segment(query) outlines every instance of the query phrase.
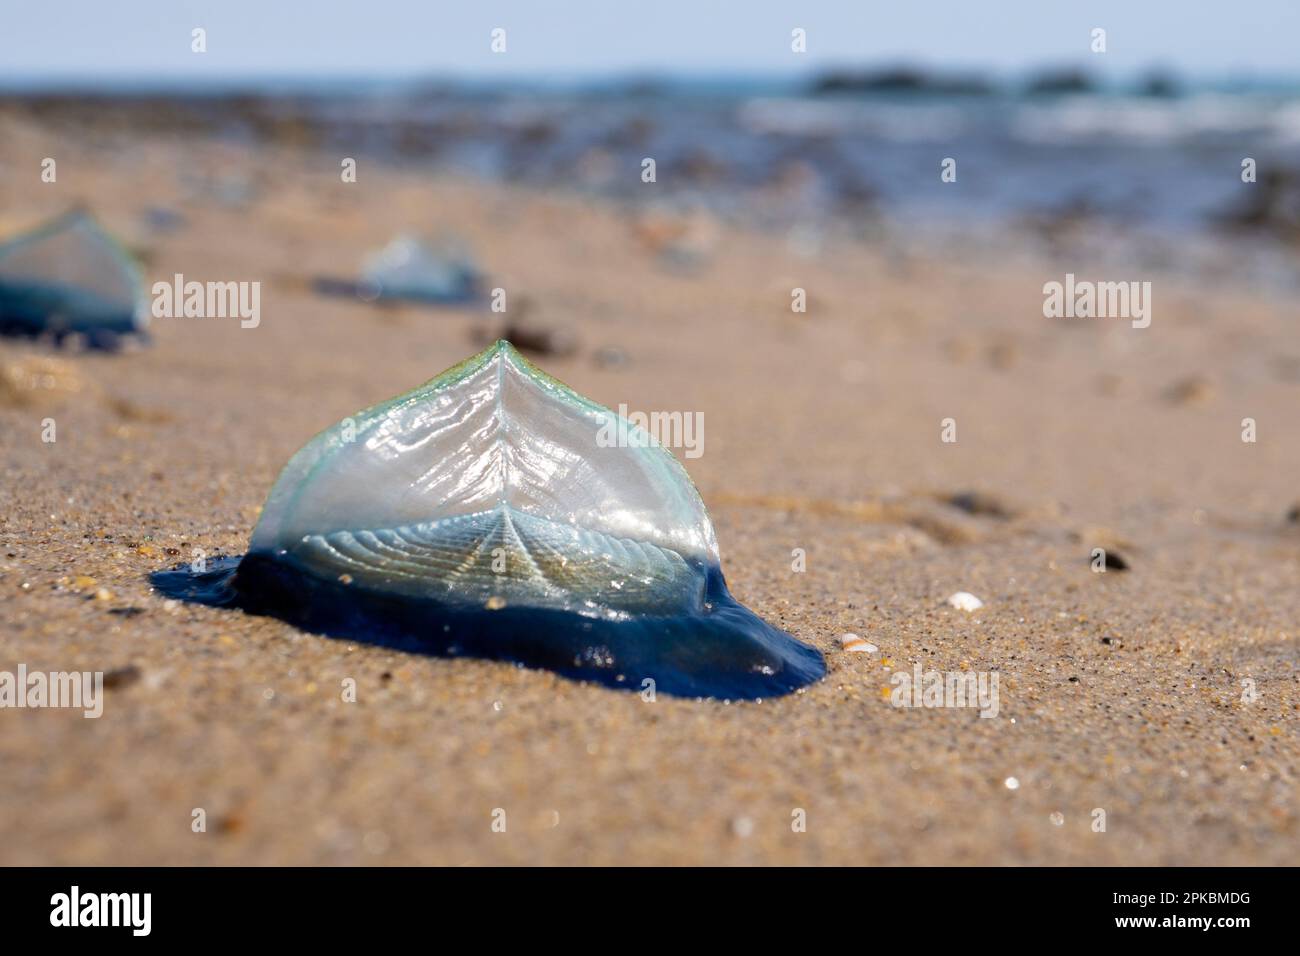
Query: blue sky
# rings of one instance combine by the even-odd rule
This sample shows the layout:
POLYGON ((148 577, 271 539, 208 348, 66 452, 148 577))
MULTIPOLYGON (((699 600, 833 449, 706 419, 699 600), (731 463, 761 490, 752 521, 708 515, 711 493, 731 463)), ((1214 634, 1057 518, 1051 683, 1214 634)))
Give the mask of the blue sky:
POLYGON ((1300 71, 1300 0, 837 0, 733 0, 520 0, 516 2, 412 0, 0 0, 0 77, 68 78, 101 76, 205 79, 284 75, 443 75, 481 78, 543 76, 559 78, 615 74, 793 74, 835 65, 902 61, 1013 72, 1049 63, 1074 62, 1120 76, 1157 64, 1195 75, 1294 75, 1300 71), (1103 57, 1088 53, 1089 31, 1098 26, 1108 30, 1108 52, 1103 57), (803 57, 790 53, 790 30, 807 29, 809 50, 803 57), (199 25, 208 31, 208 53, 190 53, 190 30, 199 25), (492 55, 488 35, 497 26, 507 29, 508 53, 492 55))

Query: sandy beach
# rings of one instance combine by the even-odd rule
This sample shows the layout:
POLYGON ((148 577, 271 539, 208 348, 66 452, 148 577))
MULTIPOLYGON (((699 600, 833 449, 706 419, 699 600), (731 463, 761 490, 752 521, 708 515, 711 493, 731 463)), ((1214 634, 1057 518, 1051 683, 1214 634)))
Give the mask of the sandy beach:
POLYGON ((1044 318, 1042 286, 1090 264, 992 248, 917 253, 897 240, 800 242, 715 221, 672 223, 698 238, 690 270, 664 263, 646 212, 537 189, 420 173, 362 159, 355 184, 340 182, 338 154, 286 146, 242 146, 179 135, 82 137, 11 114, 1 117, 0 233, 6 236, 83 202, 141 258, 147 283, 173 277, 262 282, 260 325, 242 329, 238 319, 155 319, 152 347, 106 356, 0 340, 0 669, 106 671, 103 718, 58 710, 0 711, 0 864, 1290 864, 1299 853, 1300 525, 1286 517, 1300 499, 1300 341, 1295 303, 1221 274, 1107 276, 1153 280, 1153 321, 1044 318), (729 584, 739 601, 827 655, 828 678, 788 697, 751 703, 641 698, 502 663, 420 657, 308 634, 274 619, 168 601, 152 590, 148 575, 203 555, 240 555, 278 470, 316 431, 431 378, 494 338, 502 318, 480 309, 385 307, 312 293, 311 277, 354 275, 363 256, 403 230, 453 233, 467 242, 523 323, 573 337, 576 352, 532 357, 545 370, 604 405, 704 413, 704 455, 683 461, 711 511, 729 584), (892 707, 891 674, 922 668, 999 674, 1000 712, 892 707), (178 211, 184 223, 164 235, 141 218, 149 206, 178 211), (1128 570, 1092 571, 1090 553, 1120 553, 1128 570), (876 653, 843 652, 840 636, 852 632, 875 644, 876 653), (984 601, 973 613, 945 603, 958 590, 984 601), (38 180, 44 156, 58 157, 58 184, 38 180), (239 183, 246 200, 218 200, 220 184, 239 183), (790 311, 793 288, 807 290, 807 314, 790 311))

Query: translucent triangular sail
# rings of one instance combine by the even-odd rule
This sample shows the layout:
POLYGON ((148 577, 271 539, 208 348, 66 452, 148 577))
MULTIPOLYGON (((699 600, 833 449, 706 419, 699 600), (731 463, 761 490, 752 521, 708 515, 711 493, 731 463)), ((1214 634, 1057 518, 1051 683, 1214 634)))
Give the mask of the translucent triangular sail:
POLYGON ((88 215, 77 211, 0 245, 0 319, 8 328, 33 334, 102 331, 124 333, 142 330, 148 321, 140 275, 127 253, 88 215))

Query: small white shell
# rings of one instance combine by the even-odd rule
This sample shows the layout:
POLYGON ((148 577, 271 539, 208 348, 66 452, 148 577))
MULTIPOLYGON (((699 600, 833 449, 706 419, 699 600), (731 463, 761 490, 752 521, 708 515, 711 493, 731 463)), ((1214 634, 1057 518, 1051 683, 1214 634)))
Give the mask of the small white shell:
POLYGON ((878 651, 878 647, 853 633, 846 633, 840 637, 841 646, 845 652, 859 652, 874 653, 878 651))
POLYGON ((976 610, 984 606, 983 602, 977 597, 969 592, 960 591, 953 594, 947 599, 947 603, 954 608, 968 612, 976 610))

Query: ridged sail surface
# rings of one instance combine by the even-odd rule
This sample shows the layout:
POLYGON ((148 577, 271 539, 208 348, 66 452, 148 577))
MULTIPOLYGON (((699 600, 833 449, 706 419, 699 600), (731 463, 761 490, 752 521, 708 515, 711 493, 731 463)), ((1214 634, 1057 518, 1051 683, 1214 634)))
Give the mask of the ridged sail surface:
POLYGON ((619 447, 607 438, 618 435, 618 417, 540 372, 503 341, 406 396, 365 411, 316 437, 291 460, 273 489, 252 540, 253 552, 285 553, 321 576, 348 576, 355 584, 459 604, 507 603, 609 616, 683 606, 703 598, 703 566, 719 561, 713 530, 697 491, 672 453, 647 441, 624 442, 642 447, 619 447))

